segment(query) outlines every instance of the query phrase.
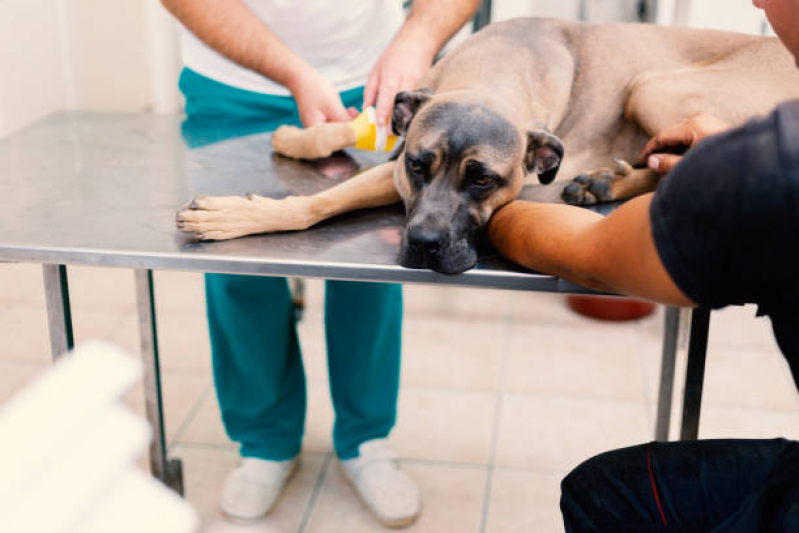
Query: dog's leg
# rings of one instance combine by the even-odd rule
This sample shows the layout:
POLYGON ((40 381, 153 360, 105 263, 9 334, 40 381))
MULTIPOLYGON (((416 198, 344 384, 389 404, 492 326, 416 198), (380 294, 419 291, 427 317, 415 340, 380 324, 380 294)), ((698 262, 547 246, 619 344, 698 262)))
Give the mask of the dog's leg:
POLYGON ((562 198, 565 203, 573 205, 590 205, 615 201, 629 198, 652 191, 656 188, 660 178, 659 174, 649 169, 635 169, 628 163, 618 158, 613 167, 602 168, 582 174, 573 179, 564 189, 562 193, 562 198))
POLYGON ((305 129, 287 125, 279 127, 272 135, 272 145, 276 153, 289 157, 299 159, 314 159, 326 157, 335 152, 355 145, 357 138, 355 129, 348 122, 333 122, 318 124, 305 129))
POLYGON ((176 220, 178 229, 192 234, 199 240, 224 240, 247 235, 306 229, 333 216, 358 209, 390 205, 400 200, 393 178, 395 161, 391 161, 370 169, 338 185, 312 196, 294 196, 281 199, 274 199, 254 195, 227 197, 199 197, 177 212, 176 220))

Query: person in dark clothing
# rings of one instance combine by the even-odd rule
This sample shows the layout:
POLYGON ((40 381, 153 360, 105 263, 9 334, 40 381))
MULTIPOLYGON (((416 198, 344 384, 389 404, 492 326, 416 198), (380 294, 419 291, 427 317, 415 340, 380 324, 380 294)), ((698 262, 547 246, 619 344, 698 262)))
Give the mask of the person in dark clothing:
MULTIPOLYGON (((799 101, 784 103, 768 116, 732 130, 709 115, 698 115, 657 135, 644 149, 641 160, 665 175, 656 192, 634 198, 606 217, 571 206, 514 202, 495 213, 489 228, 490 238, 499 251, 517 263, 597 289, 639 296, 671 305, 718 307, 751 303, 759 305, 758 315, 768 315, 778 344, 799 386, 799 261, 799 101), (684 157, 664 153, 666 148, 680 145, 690 148, 684 157)), ((561 508, 567 532, 666 531, 728 533, 772 531, 799 532, 799 443, 782 439, 766 440, 721 440, 647 444, 601 454, 576 467, 562 482, 561 508)), ((755 5, 764 9, 779 37, 798 59, 799 49, 799 0, 754 0, 755 5)))

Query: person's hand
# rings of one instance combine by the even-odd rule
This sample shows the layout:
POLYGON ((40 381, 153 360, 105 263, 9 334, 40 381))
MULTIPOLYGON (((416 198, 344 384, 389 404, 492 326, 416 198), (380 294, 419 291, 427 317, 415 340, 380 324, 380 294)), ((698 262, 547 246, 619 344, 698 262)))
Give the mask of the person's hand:
POLYGON ((435 52, 431 50, 431 45, 423 40, 415 39, 400 35, 392 42, 372 69, 364 89, 364 107, 375 105, 378 125, 388 125, 393 109, 394 100, 397 93, 401 91, 414 89, 418 81, 431 67, 435 52))
POLYGON ((676 166, 683 156, 666 152, 677 149, 689 149, 705 138, 729 129, 730 125, 714 116, 706 113, 699 113, 679 124, 664 129, 649 141, 642 151, 639 157, 639 162, 646 162, 649 168, 665 175, 676 166))
POLYGON ((307 128, 320 123, 329 122, 347 121, 358 115, 358 110, 353 108, 345 109, 338 93, 330 82, 317 72, 310 68, 298 77, 290 88, 298 107, 299 116, 303 126, 307 128))

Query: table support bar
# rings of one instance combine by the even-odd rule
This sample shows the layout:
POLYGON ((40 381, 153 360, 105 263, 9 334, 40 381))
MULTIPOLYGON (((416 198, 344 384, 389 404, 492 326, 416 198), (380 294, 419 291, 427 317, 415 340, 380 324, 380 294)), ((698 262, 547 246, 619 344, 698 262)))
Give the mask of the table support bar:
POLYGON ((74 344, 66 265, 61 264, 43 264, 43 272, 45 293, 52 357, 54 362, 73 348, 74 344))
POLYGON ((149 452, 151 473, 179 494, 183 495, 182 465, 179 460, 168 460, 167 455, 163 413, 155 308, 152 270, 135 270, 137 304, 141 344, 141 353, 144 369, 144 388, 146 416, 154 433, 149 452))
POLYGON ((710 310, 705 308, 696 308, 692 313, 690 338, 688 352, 683 405, 682 422, 680 440, 694 440, 698 438, 700 412, 706 359, 706 353, 710 320, 710 310))
POLYGON ((666 307, 662 350, 661 367, 655 433, 655 440, 664 442, 669 440, 669 434, 674 385, 676 361, 680 323, 680 308, 666 307))

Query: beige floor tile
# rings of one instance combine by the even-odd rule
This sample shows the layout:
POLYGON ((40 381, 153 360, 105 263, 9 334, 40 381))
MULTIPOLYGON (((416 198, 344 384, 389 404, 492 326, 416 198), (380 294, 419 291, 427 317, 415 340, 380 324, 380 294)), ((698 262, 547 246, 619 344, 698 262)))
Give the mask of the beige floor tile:
POLYGON ((724 349, 712 348, 708 350, 703 393, 703 402, 716 405, 750 407, 762 407, 768 409, 795 409, 799 413, 799 397, 784 356, 775 349, 771 351, 752 349, 724 349))
POLYGON ((324 325, 321 314, 317 313, 309 313, 304 316, 302 320, 298 323, 297 328, 306 376, 310 379, 319 380, 326 380, 328 376, 326 342, 324 325))
POLYGON ((26 306, 14 304, 0 312, 0 361, 9 361, 45 364, 52 362, 49 339, 48 324, 44 305, 38 306, 26 306))
POLYGON ((607 323, 587 324, 581 327, 565 326, 555 324, 541 325, 527 323, 515 324, 512 330, 510 353, 506 380, 504 388, 509 391, 572 396, 629 399, 644 399, 644 384, 640 356, 640 331, 636 327, 607 323))
POLYGON ((311 452, 329 452, 333 450, 332 437, 333 426, 335 418, 328 383, 323 380, 307 380, 308 402, 303 445, 303 450, 311 452))
POLYGON ((446 391, 409 387, 400 389, 400 400, 397 426, 392 434, 392 440, 400 456, 405 459, 431 460, 486 465, 490 459, 490 449, 496 394, 479 392, 446 391))
POLYGON ((0 263, 0 303, 5 304, 31 305, 35 306, 44 305, 43 272, 41 264, 21 263, 0 263))
POLYGON ((225 433, 215 392, 213 391, 204 397, 192 420, 186 425, 184 429, 175 441, 177 445, 183 444, 206 445, 225 446, 236 447, 237 445, 230 440, 225 433))
MULTIPOLYGON (((73 306, 72 319, 75 344, 77 345, 88 340, 100 340, 117 344, 115 342, 118 333, 128 311, 113 309, 103 310, 92 308, 73 306)), ((136 357, 140 351, 130 350, 127 346, 118 345, 136 357)))
POLYGON ((170 311, 205 313, 204 275, 200 273, 171 271, 154 271, 154 285, 155 299, 158 313, 170 311))
POLYGON ((557 472, 563 472, 571 469, 584 460, 600 452, 651 440, 650 430, 647 424, 644 402, 640 401, 591 399, 514 394, 507 394, 503 397, 495 463, 500 466, 536 469, 557 472))
POLYGON ((302 457, 301 467, 292 479, 271 513, 263 519, 254 523, 245 525, 232 523, 222 515, 219 505, 222 486, 228 474, 238 463, 238 454, 232 450, 185 447, 178 446, 173 449, 174 456, 182 459, 187 499, 200 515, 203 531, 210 533, 256 532, 261 533, 285 533, 297 531, 308 505, 315 484, 324 461, 323 457, 308 455, 302 457))
POLYGON ((402 384, 411 386, 450 389, 466 389, 472 391, 495 391, 498 385, 502 355, 507 350, 506 326, 504 322, 469 318, 414 317, 406 316, 403 328, 402 384))
POLYGON ((507 319, 513 291, 506 291, 472 288, 419 285, 404 285, 404 308, 406 317, 462 318, 494 321, 507 319))
POLYGON ((77 310, 83 309, 94 310, 98 309, 127 311, 135 309, 136 303, 134 271, 130 269, 80 266, 68 266, 67 271, 71 306, 77 310))
MULTIPOLYGON (((403 385, 437 388, 449 388, 493 391, 497 387, 502 353, 505 348, 505 326, 502 322, 466 318, 460 319, 414 316, 406 313, 403 326, 402 369, 401 381, 403 385)), ((323 324, 320 317, 308 316, 299 323, 298 328, 306 373, 309 378, 322 380, 328 378, 326 344, 323 324)))
MULTIPOLYGON (((331 436, 334 417, 327 384, 323 382, 309 381, 308 386, 308 405, 303 443, 303 450, 310 452, 329 452, 332 448, 332 440, 331 436)), ((205 397, 195 416, 178 439, 178 443, 225 446, 238 446, 226 436, 216 396, 213 391, 205 397)))
MULTIPOLYGON (((209 374, 211 370, 211 353, 207 322, 204 314, 168 310, 157 314, 157 330, 161 368, 165 371, 172 372, 209 374)), ((140 350, 139 326, 137 313, 132 311, 125 314, 117 325, 112 341, 137 355, 140 350)))
MULTIPOLYGON (((166 427, 166 438, 168 443, 175 438, 179 431, 202 399, 213 394, 210 377, 169 373, 163 373, 161 377, 164 420, 166 427)), ((133 411, 145 417, 145 407, 143 385, 140 383, 125 395, 125 402, 133 411)))
POLYGON ((751 439, 784 437, 796 440, 799 439, 799 413, 796 409, 781 411, 774 410, 733 408, 704 404, 701 411, 699 437, 703 439, 726 438, 747 438, 751 439))
POLYGON ((16 363, 0 362, 0 407, 50 367, 50 365, 46 364, 37 365, 37 364, 16 363))
MULTIPOLYGON (((486 472, 484 468, 455 467, 451 466, 403 463, 403 466, 419 485, 423 503, 422 513, 417 523, 401 531, 410 533, 433 532, 451 532, 466 533, 479 531, 482 516, 483 498, 486 481, 486 472)), ((325 476, 324 484, 313 509, 306 533, 372 533, 387 531, 368 512, 335 464, 331 464, 325 476)))
POLYGON ((540 532, 550 533, 563 531, 563 522, 559 507, 561 475, 497 468, 492 472, 491 491, 486 528, 487 533, 517 533, 540 532))
POLYGON ((722 349, 730 347, 739 348, 761 348, 769 350, 777 348, 773 336, 770 320, 765 317, 756 317, 756 306, 752 305, 745 306, 732 306, 712 312, 709 333, 709 350, 722 349))
MULTIPOLYGON (((45 306, 30 306, 12 303, 8 308, 3 310, 0 315, 0 361, 20 361, 42 363, 51 362, 48 321, 45 306)), ((102 309, 73 305, 72 310, 72 323, 75 343, 79 344, 88 340, 102 340, 115 343, 118 327, 124 316, 125 311, 117 309, 102 309)), ((128 349, 127 345, 121 347, 128 349)))

